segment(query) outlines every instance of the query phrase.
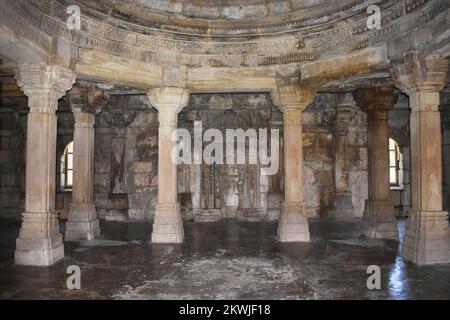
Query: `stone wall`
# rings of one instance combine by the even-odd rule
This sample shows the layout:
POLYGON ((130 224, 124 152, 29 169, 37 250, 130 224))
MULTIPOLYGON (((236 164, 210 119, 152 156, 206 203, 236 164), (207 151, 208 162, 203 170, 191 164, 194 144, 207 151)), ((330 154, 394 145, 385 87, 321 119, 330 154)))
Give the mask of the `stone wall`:
POLYGON ((368 160, 367 137, 367 114, 359 109, 357 109, 353 118, 349 125, 348 140, 349 166, 349 183, 352 195, 352 200, 354 211, 354 217, 362 217, 364 210, 365 201, 368 197, 368 160))
POLYGON ((443 158, 442 162, 443 172, 443 210, 450 211, 450 109, 450 92, 445 93, 441 93, 441 103, 440 107, 441 113, 442 139, 442 150, 443 158))
MULTIPOLYGON (((119 221, 152 219, 157 198, 158 112, 152 108, 144 95, 113 95, 109 99, 106 107, 96 116, 95 133, 95 202, 100 218, 119 221)), ((236 182, 236 194, 227 198, 222 195, 218 201, 206 204, 201 191, 208 179, 198 179, 196 170, 179 165, 179 200, 182 205, 184 219, 193 219, 193 209, 220 209, 220 217, 236 217, 248 220, 277 220, 284 191, 283 152, 281 145, 279 173, 265 180, 259 176, 257 166, 217 168, 216 176, 226 175, 231 176, 222 187, 231 191, 236 182), (221 210, 225 202, 235 198, 239 214, 233 213, 232 209, 221 210)), ((334 169, 335 107, 342 94, 318 94, 315 101, 303 114, 304 176, 305 209, 309 217, 333 218, 335 183, 334 169)), ((274 106, 268 94, 253 93, 249 94, 200 94, 191 96, 189 104, 179 115, 179 127, 192 128, 193 120, 203 120, 204 129, 217 126, 220 130, 240 128, 279 128, 282 142, 283 131, 282 113, 274 106)), ((12 110, 1 113, 1 178, 0 193, 1 199, 0 216, 19 216, 23 209, 25 135, 26 131, 26 109, 20 112, 12 110)), ((348 178, 355 217, 361 217, 367 195, 367 118, 365 113, 356 108, 347 128, 348 178)), ((409 114, 407 100, 404 96, 390 112, 390 134, 401 146, 404 159, 404 189, 400 193, 398 203, 404 211, 409 205, 409 133, 407 129, 409 114)), ((60 160, 66 146, 73 138, 73 116, 66 102, 62 99, 58 113, 57 180, 57 206, 62 218, 66 217, 71 192, 62 191, 60 185, 60 160)), ((448 126, 443 125, 444 135, 443 142, 445 155, 449 154, 447 134, 448 126)), ((446 206, 448 206, 448 191, 444 186, 446 206)), ((450 176, 447 172, 445 181, 450 184, 450 176)))
POLYGON ((0 117, 0 217, 19 219, 24 207, 25 177, 25 148, 26 126, 26 111, 22 110, 26 104, 25 98, 18 101, 7 102, 2 99, 0 117))
POLYGON ((323 95, 319 94, 316 98, 315 102, 304 111, 302 121, 303 126, 304 180, 304 199, 306 212, 309 217, 329 217, 333 206, 334 188, 333 155, 333 128, 324 109, 330 108, 332 103, 330 95, 325 94, 323 95))
POLYGON ((96 206, 99 217, 114 221, 139 220, 147 220, 153 217, 155 205, 157 198, 157 155, 158 143, 157 134, 158 130, 157 111, 149 106, 147 98, 143 96, 112 96, 109 100, 106 108, 96 116, 95 133, 95 172, 94 187, 96 206))

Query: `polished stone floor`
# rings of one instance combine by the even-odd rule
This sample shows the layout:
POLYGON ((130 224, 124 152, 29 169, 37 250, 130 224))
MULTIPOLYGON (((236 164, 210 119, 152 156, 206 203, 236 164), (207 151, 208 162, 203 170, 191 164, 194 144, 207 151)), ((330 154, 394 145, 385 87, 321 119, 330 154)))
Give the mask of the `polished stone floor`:
MULTIPOLYGON (((181 245, 156 245, 148 242, 151 229, 150 223, 135 223, 101 222, 102 238, 91 242, 77 242, 65 243, 65 258, 51 267, 35 267, 17 266, 13 264, 14 240, 18 233, 19 223, 11 220, 0 220, 0 299, 7 299, 450 299, 450 265, 419 267, 405 263, 399 254, 398 242, 365 239, 357 230, 357 222, 339 222, 328 220, 310 220, 311 242, 289 244, 276 242, 276 223, 265 223, 239 222, 230 220, 212 223, 185 223, 186 241, 181 245), (81 269, 81 290, 70 290, 66 288, 67 268, 71 265, 78 265, 81 269), (368 276, 366 272, 369 265, 378 265, 381 269, 381 290, 368 290, 366 284, 368 276)), ((399 221, 399 231, 404 234, 404 221, 399 221)))

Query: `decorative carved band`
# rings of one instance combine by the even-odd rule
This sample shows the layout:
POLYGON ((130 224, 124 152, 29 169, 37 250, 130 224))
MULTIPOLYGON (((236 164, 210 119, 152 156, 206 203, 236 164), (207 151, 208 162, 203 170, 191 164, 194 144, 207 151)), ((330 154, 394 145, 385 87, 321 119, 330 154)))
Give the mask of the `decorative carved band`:
POLYGON ((130 31, 136 30, 136 25, 130 24, 128 31, 83 15, 81 19, 81 30, 68 30, 65 23, 67 16, 66 7, 56 1, 44 0, 17 0, 12 2, 7 1, 7 6, 13 7, 21 20, 26 20, 35 27, 41 29, 49 35, 64 38, 84 48, 92 48, 115 55, 148 62, 177 65, 226 67, 259 66, 307 61, 346 53, 394 39, 400 35, 428 22, 450 7, 449 0, 402 0, 383 9, 383 28, 378 30, 367 30, 367 14, 361 14, 358 19, 350 24, 331 25, 332 23, 320 27, 310 34, 301 29, 290 28, 274 37, 261 37, 260 41, 245 36, 239 41, 229 41, 217 38, 212 41, 200 41, 184 40, 181 33, 176 39, 171 35, 164 35, 161 30, 152 29, 142 33, 130 31), (300 40, 298 33, 304 34, 300 40))

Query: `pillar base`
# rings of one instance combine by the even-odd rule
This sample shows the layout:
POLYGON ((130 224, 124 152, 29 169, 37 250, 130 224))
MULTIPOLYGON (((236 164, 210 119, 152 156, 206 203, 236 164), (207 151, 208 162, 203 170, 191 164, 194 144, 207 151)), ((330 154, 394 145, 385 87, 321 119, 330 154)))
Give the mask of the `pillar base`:
POLYGON ((387 200, 386 201, 376 200, 366 200, 364 212, 361 225, 361 232, 366 236, 372 239, 379 239, 398 240, 398 235, 397 222, 394 207, 391 201, 387 200))
POLYGON ((15 261, 16 265, 24 265, 47 266, 51 265, 58 261, 64 257, 64 247, 62 239, 62 235, 59 231, 58 221, 54 213, 23 213, 23 220, 19 236, 16 240, 15 261))
POLYGON ((411 210, 406 222, 406 234, 403 243, 403 257, 407 260, 416 264, 421 265, 441 263, 450 263, 449 240, 449 236, 448 213, 440 211, 415 211, 411 210))
POLYGON ((350 192, 337 192, 335 193, 334 204, 334 208, 333 212, 334 214, 334 218, 337 220, 349 220, 354 218, 354 209, 352 199, 352 193, 350 192))
POLYGON ((65 241, 92 240, 100 235, 99 220, 97 217, 96 210, 94 204, 90 203, 72 203, 70 206, 70 210, 67 223, 66 222, 65 241))
POLYGON ((281 214, 277 232, 279 241, 284 242, 309 242, 310 240, 309 226, 307 218, 304 216, 303 205, 299 203, 283 203, 281 211, 281 214))
POLYGON ((153 243, 182 243, 184 239, 184 233, 180 207, 178 203, 169 204, 157 204, 156 208, 152 234, 151 239, 153 243))

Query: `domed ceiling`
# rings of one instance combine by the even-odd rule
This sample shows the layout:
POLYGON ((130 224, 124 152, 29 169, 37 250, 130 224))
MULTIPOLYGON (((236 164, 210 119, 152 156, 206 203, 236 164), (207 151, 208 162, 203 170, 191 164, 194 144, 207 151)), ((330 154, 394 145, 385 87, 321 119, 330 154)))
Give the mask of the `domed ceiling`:
MULTIPOLYGON (((345 19, 361 12, 363 6, 357 4, 363 2, 356 0, 343 0, 339 1, 319 0, 251 0, 247 1, 219 0, 126 0, 80 0, 75 2, 82 7, 84 13, 100 18, 129 23, 143 27, 195 35, 256 35, 275 33, 282 31, 294 31, 298 28, 311 26, 345 19)), ((58 0, 60 3, 70 5, 67 1, 58 0)))
MULTIPOLYGON (((189 70, 189 81, 198 82, 198 88, 212 79, 224 84, 231 79, 245 78, 242 82, 249 88, 256 86, 254 79, 261 79, 261 88, 274 78, 299 79, 304 83, 323 86, 327 83, 340 86, 344 79, 360 76, 363 81, 389 77, 389 61, 401 59, 405 51, 415 51, 424 56, 440 48, 447 49, 450 1, 445 0, 234 0, 1 0, 0 25, 5 25, 5 35, 15 31, 14 44, 5 56, 13 61, 19 57, 24 61, 36 51, 40 59, 53 61, 59 59, 68 65, 76 64, 77 72, 88 80, 118 78, 117 83, 128 83, 139 88, 150 87, 162 78, 189 70), (377 5, 381 13, 381 28, 369 28, 367 22, 370 15, 367 10, 371 4, 377 5), (70 29, 67 25, 71 5, 80 6, 80 29, 70 29), (28 50, 16 50, 26 42, 28 50), (130 68, 139 75, 127 75, 130 68), (201 68, 216 68, 206 72, 201 68)), ((3 42, 10 43, 11 36, 3 42)))

